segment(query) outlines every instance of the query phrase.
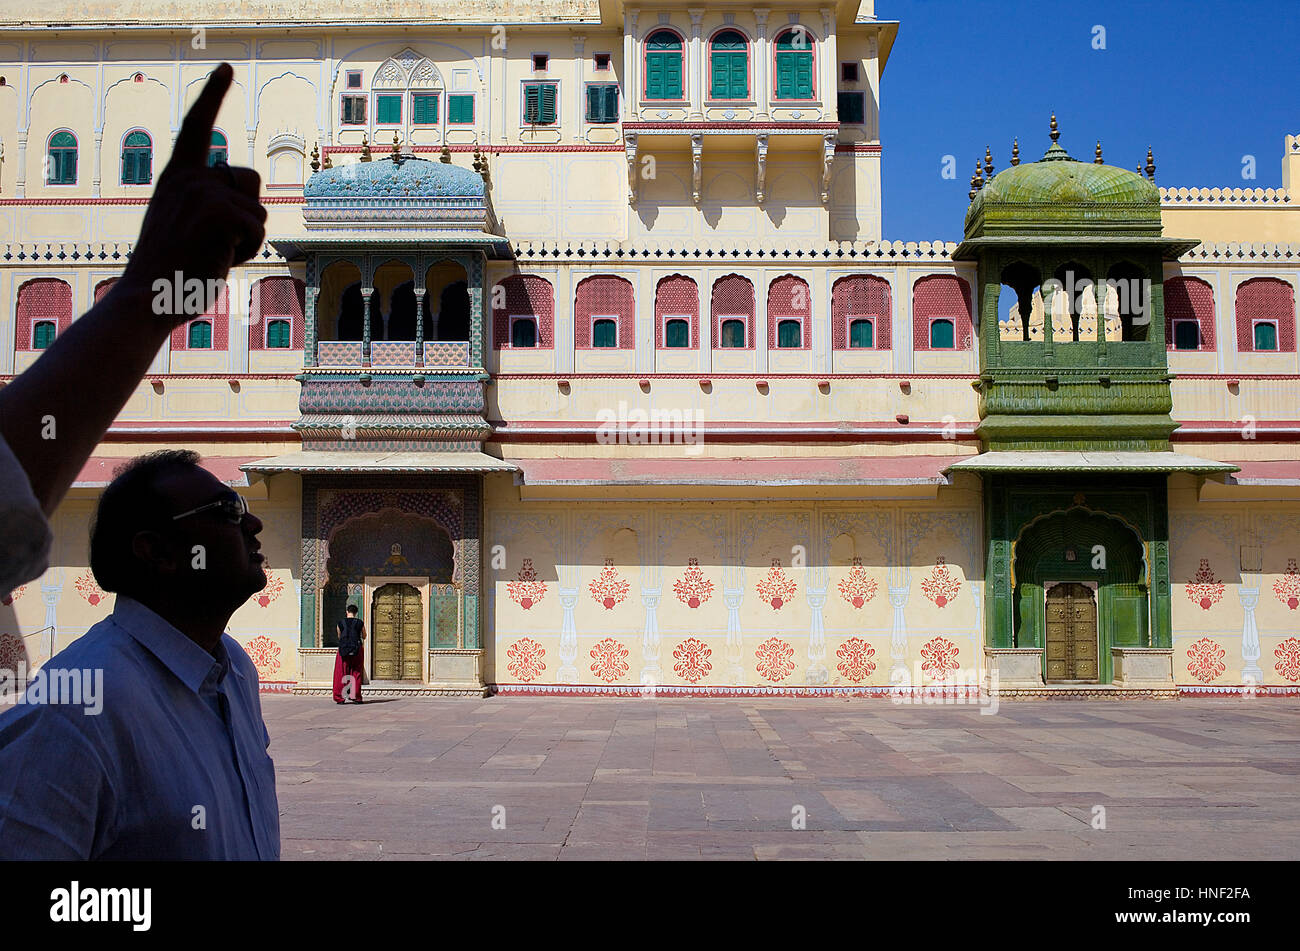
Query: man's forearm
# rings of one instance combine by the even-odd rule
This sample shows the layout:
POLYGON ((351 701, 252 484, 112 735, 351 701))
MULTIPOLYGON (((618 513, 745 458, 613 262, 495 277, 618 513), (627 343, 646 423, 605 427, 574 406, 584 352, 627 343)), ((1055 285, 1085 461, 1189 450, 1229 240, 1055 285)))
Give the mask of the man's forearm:
POLYGON ((48 515, 53 512, 114 419, 135 390, 171 330, 171 322, 152 313, 150 288, 140 285, 128 285, 120 281, 92 309, 71 324, 33 366, 0 391, 0 432, 28 475, 34 493, 48 515))

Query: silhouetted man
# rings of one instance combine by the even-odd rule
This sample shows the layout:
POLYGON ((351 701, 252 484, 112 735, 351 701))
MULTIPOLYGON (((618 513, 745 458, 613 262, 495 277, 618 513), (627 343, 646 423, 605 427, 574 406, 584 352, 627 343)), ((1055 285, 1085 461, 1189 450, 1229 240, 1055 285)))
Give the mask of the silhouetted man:
POLYGON ((134 460, 120 470, 101 497, 91 530, 90 567, 101 588, 118 594, 113 613, 49 661, 41 671, 46 684, 79 685, 77 701, 48 692, 39 704, 28 700, 0 716, 0 859, 279 859, 278 808, 268 735, 260 712, 257 671, 239 644, 223 630, 234 611, 267 584, 257 535, 263 527, 240 496, 198 465, 198 455, 188 450, 164 450, 134 460))

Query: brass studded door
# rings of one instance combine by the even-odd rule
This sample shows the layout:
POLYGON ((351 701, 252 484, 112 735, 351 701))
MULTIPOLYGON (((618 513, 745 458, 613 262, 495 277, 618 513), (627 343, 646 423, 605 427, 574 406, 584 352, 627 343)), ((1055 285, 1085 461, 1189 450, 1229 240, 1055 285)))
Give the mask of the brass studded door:
POLYGON ((1048 681, 1073 681, 1094 682, 1098 681, 1098 616, 1095 592, 1086 585, 1075 583, 1061 583, 1051 587, 1046 594, 1046 677, 1048 681))
POLYGON ((420 591, 412 585, 403 583, 389 583, 376 590, 372 602, 372 625, 374 652, 374 680, 410 680, 419 681, 423 679, 423 614, 420 591))

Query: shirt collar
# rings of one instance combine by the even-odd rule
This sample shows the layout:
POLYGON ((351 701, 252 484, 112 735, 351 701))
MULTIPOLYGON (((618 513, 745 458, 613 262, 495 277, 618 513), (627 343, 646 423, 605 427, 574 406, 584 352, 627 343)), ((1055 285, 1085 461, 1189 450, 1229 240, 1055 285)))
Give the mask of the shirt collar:
POLYGON ((148 607, 125 595, 118 594, 112 616, 115 624, 126 632, 157 658, 166 668, 191 690, 197 693, 202 685, 211 678, 219 685, 231 665, 223 642, 218 642, 215 655, 205 650, 148 607))

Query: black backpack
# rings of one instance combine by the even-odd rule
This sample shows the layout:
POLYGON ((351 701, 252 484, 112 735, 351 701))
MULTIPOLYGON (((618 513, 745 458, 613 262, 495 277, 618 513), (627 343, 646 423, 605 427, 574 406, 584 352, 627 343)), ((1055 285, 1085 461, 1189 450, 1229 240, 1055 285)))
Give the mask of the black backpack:
POLYGON ((361 649, 361 632, 363 625, 359 618, 347 617, 340 623, 340 633, 338 649, 341 656, 346 657, 355 656, 361 649))

